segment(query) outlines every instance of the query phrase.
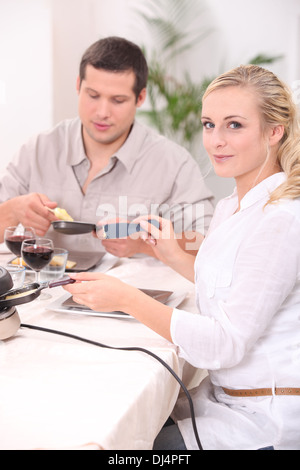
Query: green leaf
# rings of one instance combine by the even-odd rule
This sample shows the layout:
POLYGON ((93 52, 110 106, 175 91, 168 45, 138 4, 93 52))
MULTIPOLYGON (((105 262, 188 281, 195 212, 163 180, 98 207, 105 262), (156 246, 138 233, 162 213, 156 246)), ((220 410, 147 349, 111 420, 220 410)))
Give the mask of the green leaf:
POLYGON ((261 53, 257 55, 247 62, 250 64, 257 65, 270 64, 282 59, 283 57, 282 55, 276 56, 270 56, 261 53))

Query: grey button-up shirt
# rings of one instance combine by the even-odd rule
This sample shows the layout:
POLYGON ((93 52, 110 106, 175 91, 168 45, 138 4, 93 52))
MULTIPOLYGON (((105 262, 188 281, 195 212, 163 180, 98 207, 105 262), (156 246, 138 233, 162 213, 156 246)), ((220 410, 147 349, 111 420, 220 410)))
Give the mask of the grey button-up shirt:
MULTIPOLYGON (((205 186, 201 172, 197 164, 186 150, 136 121, 129 136, 124 144, 110 160, 108 165, 92 180, 84 195, 82 187, 87 177, 90 163, 85 153, 82 137, 82 127, 80 118, 60 122, 55 128, 32 138, 23 146, 8 166, 6 172, 0 181, 0 202, 32 192, 42 193, 68 211, 74 220, 96 223, 103 218, 123 217, 132 220, 140 215, 151 214, 159 214, 172 220, 178 233, 193 229, 203 232, 207 231, 213 212, 213 198, 211 192, 205 186)), ((102 244, 90 234, 77 236, 59 234, 50 228, 47 235, 53 239, 56 246, 81 251, 103 251, 102 244)))

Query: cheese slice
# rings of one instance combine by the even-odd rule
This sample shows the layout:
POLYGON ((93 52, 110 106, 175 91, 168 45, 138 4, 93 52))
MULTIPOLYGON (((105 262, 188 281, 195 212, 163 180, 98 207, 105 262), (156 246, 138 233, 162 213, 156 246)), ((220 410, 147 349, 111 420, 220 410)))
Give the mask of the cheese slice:
POLYGON ((20 261, 22 261, 22 265, 25 267, 27 266, 24 260, 20 258, 16 258, 14 259, 9 263, 15 265, 20 265, 20 261))
POLYGON ((51 259, 50 264, 52 266, 62 266, 64 262, 64 260, 62 256, 56 255, 51 259))
POLYGON ((56 207, 53 211, 53 212, 58 219, 65 221, 74 221, 74 219, 68 214, 66 210, 62 208, 56 207))
MULTIPOLYGON (((61 257, 59 256, 54 256, 51 261, 49 265, 58 266, 62 264, 61 257)), ((73 269, 76 265, 77 264, 75 261, 67 260, 66 267, 66 269, 73 269)), ((20 263, 20 258, 16 258, 11 261, 11 264, 15 265, 19 265, 20 263)), ((27 267, 27 265, 23 259, 22 260, 22 265, 25 267, 27 267)))
POLYGON ((73 261, 68 260, 66 264, 66 269, 73 269, 76 265, 77 263, 73 261))

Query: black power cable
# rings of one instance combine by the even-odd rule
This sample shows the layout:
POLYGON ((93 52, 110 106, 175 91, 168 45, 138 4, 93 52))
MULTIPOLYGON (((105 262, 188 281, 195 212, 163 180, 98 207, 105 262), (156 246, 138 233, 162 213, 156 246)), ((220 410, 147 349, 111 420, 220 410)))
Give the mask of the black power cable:
POLYGON ((60 331, 32 325, 26 324, 20 324, 21 328, 26 328, 45 332, 67 337, 83 342, 100 347, 108 349, 116 350, 129 351, 137 351, 145 353, 153 357, 165 367, 172 375, 177 381, 180 385, 184 392, 188 400, 190 409, 192 424, 195 437, 199 450, 203 450, 197 430, 194 409, 193 402, 191 397, 186 387, 182 381, 169 365, 158 356, 146 349, 139 347, 116 347, 110 346, 91 340, 75 335, 68 333, 60 331))

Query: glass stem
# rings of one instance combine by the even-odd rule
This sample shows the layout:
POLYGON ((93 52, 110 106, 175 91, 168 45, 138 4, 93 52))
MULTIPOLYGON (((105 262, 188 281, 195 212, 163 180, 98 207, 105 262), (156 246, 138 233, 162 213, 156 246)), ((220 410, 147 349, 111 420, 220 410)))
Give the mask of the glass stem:
POLYGON ((40 271, 36 271, 35 282, 40 284, 40 271))

